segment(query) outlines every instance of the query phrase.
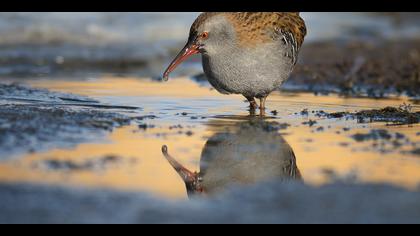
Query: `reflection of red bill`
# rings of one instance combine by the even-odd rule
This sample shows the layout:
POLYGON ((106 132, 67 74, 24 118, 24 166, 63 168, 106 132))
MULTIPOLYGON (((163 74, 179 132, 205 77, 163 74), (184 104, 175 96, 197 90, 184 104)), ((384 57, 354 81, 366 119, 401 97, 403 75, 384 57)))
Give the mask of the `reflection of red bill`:
POLYGON ((203 193, 203 189, 200 183, 200 178, 198 173, 197 172, 193 172, 189 170, 183 166, 178 162, 168 153, 168 149, 166 145, 162 146, 162 152, 165 157, 169 163, 175 170, 183 180, 186 186, 188 194, 189 193, 190 194, 203 193))

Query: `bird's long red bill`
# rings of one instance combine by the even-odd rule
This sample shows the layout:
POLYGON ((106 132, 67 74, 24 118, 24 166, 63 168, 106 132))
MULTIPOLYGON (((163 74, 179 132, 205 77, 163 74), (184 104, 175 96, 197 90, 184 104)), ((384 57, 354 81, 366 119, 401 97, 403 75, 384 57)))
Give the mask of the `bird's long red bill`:
POLYGON ((165 71, 163 75, 163 80, 166 81, 169 79, 169 75, 178 65, 184 61, 189 57, 195 54, 199 53, 198 46, 194 44, 188 43, 187 44, 178 54, 165 71))

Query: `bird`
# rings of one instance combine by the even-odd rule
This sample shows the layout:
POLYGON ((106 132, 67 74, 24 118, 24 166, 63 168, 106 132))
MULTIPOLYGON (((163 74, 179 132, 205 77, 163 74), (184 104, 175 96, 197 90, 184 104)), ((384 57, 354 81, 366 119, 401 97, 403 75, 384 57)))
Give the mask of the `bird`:
POLYGON ((180 176, 184 182, 186 186, 187 193, 189 197, 202 196, 208 196, 218 194, 236 185, 247 185, 276 180, 279 184, 291 181, 303 182, 302 176, 297 166, 296 157, 291 147, 279 132, 269 127, 275 126, 275 124, 261 120, 251 120, 242 122, 236 122, 229 126, 232 129, 217 132, 210 137, 205 144, 201 154, 200 165, 200 171, 196 172, 190 171, 177 161, 174 157, 170 155, 167 145, 162 146, 162 152, 167 161, 180 176))
POLYGON ((249 103, 250 111, 255 111, 258 107, 255 97, 260 100, 259 108, 262 113, 265 109, 266 99, 271 92, 279 88, 289 77, 298 60, 298 55, 307 32, 305 21, 301 17, 299 12, 204 12, 199 15, 191 26, 187 43, 166 69, 162 77, 162 81, 168 81, 170 73, 181 63, 194 54, 201 54, 203 70, 210 84, 219 92, 223 94, 242 94, 249 103))

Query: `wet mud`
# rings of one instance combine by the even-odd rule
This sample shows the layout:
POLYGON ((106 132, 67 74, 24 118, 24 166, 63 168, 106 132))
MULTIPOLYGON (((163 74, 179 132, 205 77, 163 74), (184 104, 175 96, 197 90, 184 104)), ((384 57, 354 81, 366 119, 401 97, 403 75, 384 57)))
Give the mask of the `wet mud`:
POLYGON ((404 39, 396 41, 388 41, 390 40, 376 42, 352 41, 339 42, 331 41, 307 44, 303 46, 300 57, 300 61, 296 67, 291 77, 285 84, 284 90, 298 90, 327 94, 331 92, 346 96, 365 96, 375 98, 382 98, 387 97, 393 94, 415 97, 420 96, 420 40, 416 39, 404 39))
MULTIPOLYGON (((0 85, 0 143, 1 155, 0 159, 3 159, 12 154, 39 151, 54 147, 71 147, 83 142, 94 141, 99 133, 104 132, 110 132, 116 127, 130 124, 132 118, 117 112, 108 111, 111 109, 127 109, 126 107, 107 105, 87 97, 68 94, 51 92, 47 90, 40 90, 17 85, 0 85)), ((129 109, 138 109, 129 106, 129 109)))
POLYGON ((323 111, 317 111, 316 115, 320 117, 337 118, 356 119, 359 123, 374 122, 385 122, 397 125, 403 125, 416 124, 420 122, 420 112, 412 112, 410 107, 401 106, 399 107, 386 107, 381 109, 363 110, 355 112, 341 112, 327 113, 323 111))

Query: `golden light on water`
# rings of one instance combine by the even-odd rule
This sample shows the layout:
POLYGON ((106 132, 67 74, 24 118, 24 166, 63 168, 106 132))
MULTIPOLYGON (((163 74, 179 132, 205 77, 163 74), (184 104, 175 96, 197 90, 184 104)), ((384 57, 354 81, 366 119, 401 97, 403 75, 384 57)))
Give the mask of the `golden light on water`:
MULTIPOLYGON (((187 168, 193 171, 199 171, 200 156, 207 139, 216 133, 225 130, 241 117, 245 120, 246 106, 241 97, 220 95, 215 91, 184 78, 171 80, 168 84, 132 78, 109 78, 86 81, 59 81, 41 80, 29 82, 32 86, 46 88, 51 90, 86 95, 100 100, 113 101, 118 104, 137 105, 144 109, 137 115, 146 115, 152 113, 163 118, 143 121, 156 127, 144 130, 140 129, 134 124, 116 129, 102 137, 98 137, 97 143, 83 143, 69 149, 55 149, 38 153, 25 154, 21 157, 0 163, 0 181, 36 182, 83 186, 94 186, 132 190, 142 190, 155 194, 172 198, 186 198, 185 184, 162 155, 160 147, 164 144, 168 146, 172 155, 187 168), (114 154, 123 160, 100 171, 81 170, 77 171, 63 171, 45 170, 38 168, 36 164, 46 160, 70 160, 77 163, 114 154), (187 116, 177 115, 175 110, 167 110, 173 105, 163 105, 156 107, 148 106, 152 100, 156 104, 168 100, 188 108, 189 113, 196 112, 199 119, 191 119, 187 116), (209 99, 208 109, 198 108, 198 99, 209 99), (183 129, 168 129, 172 126, 182 124, 183 129)), ((318 119, 318 125, 311 127, 300 124, 308 119, 293 114, 304 109, 336 111, 355 110, 388 106, 398 106, 407 100, 403 99, 374 100, 370 99, 346 99, 335 96, 315 96, 311 94, 299 94, 273 93, 269 98, 267 105, 270 109, 280 112, 276 121, 290 123, 291 127, 280 131, 295 152, 298 166, 306 183, 317 185, 327 183, 329 179, 324 170, 331 170, 339 176, 345 176, 355 172, 360 182, 387 182, 414 189, 420 182, 420 159, 413 154, 405 154, 401 152, 383 153, 373 150, 364 150, 370 143, 357 143, 349 136, 358 132, 368 132, 369 128, 385 129, 405 134, 414 143, 420 142, 420 137, 415 134, 420 130, 420 125, 392 127, 377 123, 365 124, 365 128, 350 120, 337 121, 318 119), (314 132, 315 128, 323 125, 325 130, 321 132, 314 132), (351 127, 351 131, 343 132, 342 127, 351 127)))
MULTIPOLYGON (((11 181, 23 181, 57 183, 62 183, 83 186, 101 186, 121 189, 136 190, 140 189, 170 197, 181 197, 185 196, 185 188, 182 182, 172 168, 163 157, 161 153, 161 145, 165 143, 174 150, 183 148, 185 144, 195 146, 201 145, 204 141, 193 137, 181 136, 168 140, 157 140, 151 133, 150 137, 133 132, 137 127, 129 126, 117 130, 110 134, 106 143, 96 143, 82 144, 72 149, 63 149, 53 150, 42 153, 30 154, 25 156, 18 164, 6 163, 0 164, 0 179, 11 181), (124 158, 124 161, 100 173, 92 171, 73 171, 68 173, 64 173, 55 171, 42 171, 33 167, 34 163, 39 163, 45 160, 71 160, 76 163, 78 163, 101 156, 114 155, 124 158)), ((199 157, 200 154, 198 149, 192 149, 188 156, 191 158, 185 160, 185 165, 193 169, 199 168, 188 161, 194 156, 199 157)), ((180 160, 184 160, 183 155, 180 155, 180 160)), ((154 130, 156 133, 160 130, 154 130)))

